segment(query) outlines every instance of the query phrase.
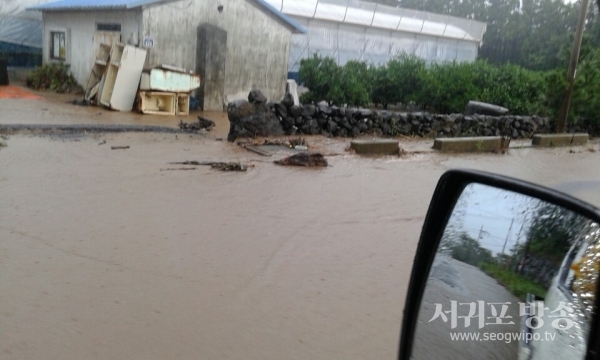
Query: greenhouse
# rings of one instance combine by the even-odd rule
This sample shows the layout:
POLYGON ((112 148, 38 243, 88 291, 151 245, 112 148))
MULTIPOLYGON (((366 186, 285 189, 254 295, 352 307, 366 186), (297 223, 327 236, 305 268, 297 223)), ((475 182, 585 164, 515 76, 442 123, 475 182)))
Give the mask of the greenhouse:
POLYGON ((290 16, 307 30, 307 34, 293 34, 288 68, 292 78, 298 72, 301 59, 309 57, 316 53, 334 58, 340 66, 351 60, 361 60, 371 64, 385 64, 390 58, 402 53, 414 54, 429 63, 450 61, 469 62, 475 60, 486 28, 485 23, 472 20, 408 9, 391 7, 372 3, 353 0, 265 0, 272 6, 284 14, 290 16))
POLYGON ((35 14, 25 11, 25 7, 29 5, 38 4, 48 0, 5 0, 0 2, 0 58, 4 59, 9 67, 32 67, 41 65, 42 61, 42 23, 40 14, 35 14))

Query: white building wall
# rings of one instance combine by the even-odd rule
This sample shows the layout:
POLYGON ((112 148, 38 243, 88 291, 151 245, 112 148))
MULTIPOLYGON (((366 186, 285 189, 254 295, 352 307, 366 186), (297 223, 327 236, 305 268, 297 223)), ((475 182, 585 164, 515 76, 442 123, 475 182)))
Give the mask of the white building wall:
POLYGON ((44 24, 43 33, 43 63, 61 62, 61 60, 51 59, 50 54, 51 41, 50 32, 55 31, 66 31, 66 58, 65 63, 70 65, 72 73, 79 84, 83 86, 87 83, 95 58, 97 41, 95 41, 96 23, 121 23, 121 40, 126 42, 133 32, 139 36, 142 28, 141 24, 142 16, 141 9, 124 11, 75 11, 45 12, 43 16, 44 24))
POLYGON ((252 0, 195 0, 170 3, 149 7, 143 11, 143 37, 153 37, 155 47, 149 51, 149 63, 166 63, 194 70, 196 66, 197 27, 204 23, 214 25, 227 31, 227 50, 225 72, 224 97, 229 99, 246 97, 250 90, 260 88, 270 100, 280 100, 285 92, 291 35, 291 29, 252 0))

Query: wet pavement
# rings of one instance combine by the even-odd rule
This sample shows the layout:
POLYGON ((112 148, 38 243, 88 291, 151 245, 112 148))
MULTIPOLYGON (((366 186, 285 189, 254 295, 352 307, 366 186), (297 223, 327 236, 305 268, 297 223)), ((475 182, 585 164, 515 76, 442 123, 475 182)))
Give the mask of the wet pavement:
MULTIPOLYGON (((231 143, 215 140, 219 135, 134 134, 130 133, 36 137, 25 135, 10 136, 0 155, 0 359, 163 359, 167 358, 222 359, 392 359, 396 357, 405 292, 422 223, 439 175, 451 168, 476 168, 565 189, 586 200, 600 206, 600 192, 593 185, 600 179, 599 154, 583 148, 511 149, 508 154, 448 155, 423 151, 403 157, 359 157, 343 151, 350 141, 314 137, 308 142, 331 152, 327 169, 275 167, 272 157, 259 156, 231 143), (221 173, 202 166, 194 171, 165 171, 169 162, 187 160, 210 161, 238 161, 255 165, 244 173, 221 173), (130 146, 125 150, 111 150, 111 146, 130 146)), ((71 121, 102 112, 101 118, 116 122, 125 115, 101 109, 65 104, 64 109, 36 121, 71 121)), ((34 120, 44 112, 43 100, 26 109, 0 101, 0 123, 34 120)), ((416 149, 429 148, 431 144, 403 138, 401 142, 416 149)))

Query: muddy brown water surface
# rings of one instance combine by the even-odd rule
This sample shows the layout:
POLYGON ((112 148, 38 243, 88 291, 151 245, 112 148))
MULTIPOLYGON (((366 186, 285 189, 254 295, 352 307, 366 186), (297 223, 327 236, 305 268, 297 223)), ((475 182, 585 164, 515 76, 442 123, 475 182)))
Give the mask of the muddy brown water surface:
POLYGON ((14 134, 0 150, 0 329, 0 359, 288 359, 395 359, 406 289, 421 226, 439 175, 451 168, 479 168, 563 189, 599 206, 600 153, 577 148, 580 153, 570 153, 568 149, 513 149, 506 155, 446 155, 427 153, 402 157, 362 158, 346 154, 328 157, 330 167, 318 170, 275 166, 272 158, 261 157, 232 144, 198 136, 163 134, 102 134, 91 137, 35 137, 14 134), (186 160, 213 161, 239 161, 255 164, 247 173, 221 173, 202 166, 193 171, 165 171, 169 162, 186 160), (111 150, 111 146, 131 146, 126 150, 111 150))

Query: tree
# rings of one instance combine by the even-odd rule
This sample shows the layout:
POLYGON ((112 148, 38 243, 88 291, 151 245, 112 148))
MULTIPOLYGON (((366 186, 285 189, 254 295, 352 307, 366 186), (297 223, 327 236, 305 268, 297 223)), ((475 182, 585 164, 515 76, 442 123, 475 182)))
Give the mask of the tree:
MULTIPOLYGON (((577 20, 578 5, 560 0, 492 0, 485 1, 477 0, 380 0, 375 2, 393 6, 449 15, 486 22, 487 28, 478 56, 494 64, 512 63, 534 70, 547 70, 566 65, 577 20)), ((588 14, 586 26, 587 40, 583 41, 596 46, 600 43, 600 20, 597 5, 593 4, 588 14)))
POLYGON ((478 240, 471 237, 465 232, 461 232, 455 237, 447 239, 444 244, 450 251, 452 257, 457 260, 474 266, 478 266, 482 263, 489 263, 493 261, 493 256, 490 250, 482 248, 478 240))
POLYGON ((374 103, 381 104, 386 108, 390 104, 401 103, 406 105, 416 100, 416 95, 422 84, 423 74, 426 70, 425 61, 412 54, 403 53, 392 59, 386 64, 371 70, 373 84, 371 96, 374 103))
POLYGON ((527 233, 527 238, 524 251, 526 256, 530 254, 560 264, 570 248, 578 236, 589 223, 588 219, 562 207, 544 202, 540 202, 527 233))
POLYGON ((343 103, 343 92, 340 81, 342 74, 340 69, 332 57, 322 57, 318 54, 313 54, 313 57, 301 60, 299 74, 300 80, 310 91, 302 95, 302 102, 311 102, 326 101, 331 104, 334 103, 343 103))

